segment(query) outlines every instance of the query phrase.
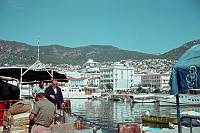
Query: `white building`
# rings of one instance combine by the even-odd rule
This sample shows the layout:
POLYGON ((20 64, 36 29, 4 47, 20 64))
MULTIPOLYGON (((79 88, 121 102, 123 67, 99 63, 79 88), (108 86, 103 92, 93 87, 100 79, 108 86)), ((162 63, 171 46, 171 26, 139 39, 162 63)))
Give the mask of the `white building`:
POLYGON ((145 74, 138 73, 134 73, 134 79, 133 77, 134 86, 138 87, 138 86, 142 85, 142 76, 145 74))
POLYGON ((97 65, 98 63, 99 62, 95 62, 91 59, 90 59, 82 66, 85 66, 87 69, 87 67, 91 67, 97 65))
POLYGON ((68 87, 74 88, 72 87, 78 87, 83 86, 81 87, 86 86, 87 86, 88 82, 88 79, 83 77, 78 78, 72 77, 67 77, 68 81, 68 87))
POLYGON ((113 88, 114 91, 121 90, 126 90, 132 88, 134 85, 133 79, 134 77, 134 68, 127 65, 121 64, 114 64, 109 67, 101 68, 100 69, 100 81, 102 85, 110 84, 113 88))

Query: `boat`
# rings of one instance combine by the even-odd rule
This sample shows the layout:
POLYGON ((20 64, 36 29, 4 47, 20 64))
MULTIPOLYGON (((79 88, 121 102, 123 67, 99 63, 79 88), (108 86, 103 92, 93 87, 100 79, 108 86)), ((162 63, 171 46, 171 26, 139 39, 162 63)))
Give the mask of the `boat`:
POLYGON ((82 89, 84 88, 78 87, 68 87, 65 86, 61 87, 64 100, 65 99, 92 99, 93 96, 92 93, 87 92, 82 89))
POLYGON ((144 98, 146 99, 135 99, 131 102, 136 103, 153 103, 157 102, 157 100, 153 98, 154 99, 148 98, 144 98))
MULTIPOLYGON (((200 89, 190 89, 189 91, 188 89, 188 94, 180 94, 179 97, 179 105, 182 106, 200 106, 200 89)), ((173 95, 170 96, 159 100, 159 105, 162 106, 176 106, 176 97, 173 95)))
POLYGON ((106 93, 102 92, 101 95, 101 99, 108 100, 112 99, 111 98, 111 94, 110 93, 106 93))
POLYGON ((149 94, 145 95, 134 95, 132 101, 134 103, 153 103, 158 102, 158 100, 154 94, 149 94))
POLYGON ((159 116, 153 116, 149 115, 151 116, 143 115, 145 116, 141 116, 142 122, 147 122, 156 123, 167 124, 171 123, 176 124, 178 123, 177 118, 173 117, 159 116))
MULTIPOLYGON (((186 112, 182 112, 180 113, 182 117, 181 121, 182 125, 183 126, 188 127, 192 126, 193 127, 200 127, 200 112, 192 111, 184 111, 186 112)), ((172 115, 177 115, 177 113, 172 113, 172 115)))
POLYGON ((114 101, 123 101, 122 97, 120 96, 122 95, 113 95, 115 94, 111 95, 111 99, 114 101))

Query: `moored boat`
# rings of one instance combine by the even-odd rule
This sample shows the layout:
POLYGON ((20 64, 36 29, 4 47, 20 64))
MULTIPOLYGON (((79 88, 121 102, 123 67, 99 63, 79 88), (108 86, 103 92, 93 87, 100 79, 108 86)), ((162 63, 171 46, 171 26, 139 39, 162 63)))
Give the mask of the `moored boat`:
MULTIPOLYGON (((188 94, 181 94, 179 97, 179 105, 184 106, 200 106, 200 89, 192 89, 188 91, 188 94)), ((176 97, 172 95, 173 96, 167 97, 169 98, 160 99, 159 101, 159 105, 162 106, 176 106, 176 97)))
POLYGON ((71 88, 73 87, 69 88, 71 87, 67 87, 63 86, 65 87, 60 87, 62 88, 63 98, 66 99, 91 99, 92 98, 92 94, 90 93, 85 92, 82 88, 78 87, 71 88))
POLYGON ((137 98, 133 99, 133 101, 131 102, 136 103, 153 103, 158 102, 158 98, 157 100, 156 97, 144 97, 142 98, 137 98))
POLYGON ((146 95, 134 95, 133 98, 132 102, 135 103, 153 103, 158 102, 158 100, 154 94, 148 94, 146 95))
POLYGON ((143 116, 141 117, 142 121, 142 122, 146 122, 159 123, 166 124, 170 123, 177 124, 178 123, 177 118, 173 117, 159 116, 143 116))

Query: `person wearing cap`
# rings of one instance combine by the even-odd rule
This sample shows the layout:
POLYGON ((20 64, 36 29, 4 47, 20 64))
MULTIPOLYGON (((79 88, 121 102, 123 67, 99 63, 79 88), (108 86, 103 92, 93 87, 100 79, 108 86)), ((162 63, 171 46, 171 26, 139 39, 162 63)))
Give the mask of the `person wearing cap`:
POLYGON ((61 107, 63 104, 63 95, 60 87, 58 87, 57 82, 57 80, 53 79, 50 86, 45 89, 45 92, 47 99, 56 105, 57 109, 61 109, 61 107))
POLYGON ((32 90, 32 96, 35 100, 36 102, 37 100, 37 94, 42 93, 44 93, 44 81, 40 81, 39 84, 39 86, 35 86, 32 90))
POLYGON ((37 96, 38 101, 34 104, 33 108, 29 116, 29 120, 34 120, 34 124, 31 129, 31 133, 51 133, 51 128, 50 126, 53 122, 55 115, 55 105, 48 100, 45 96, 45 93, 38 93, 37 96))

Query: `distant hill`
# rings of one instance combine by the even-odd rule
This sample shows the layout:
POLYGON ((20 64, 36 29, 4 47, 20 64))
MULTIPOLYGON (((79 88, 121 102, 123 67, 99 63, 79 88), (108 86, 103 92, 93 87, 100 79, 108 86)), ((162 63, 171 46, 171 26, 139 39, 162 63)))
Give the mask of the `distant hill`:
MULTIPOLYGON (((111 62, 130 59, 133 60, 137 60, 150 59, 157 58, 176 59, 192 46, 200 43, 200 40, 195 40, 185 44, 178 48, 169 51, 165 53, 160 55, 156 55, 144 53, 133 51, 124 50, 108 45, 92 45, 81 47, 74 48, 66 47, 58 45, 40 46, 40 61, 47 64, 64 64, 81 65, 87 61, 89 59, 93 59, 94 61, 101 62, 111 62)), ((4 65, 5 64, 13 65, 18 64, 33 64, 37 59, 37 46, 33 46, 28 44, 14 41, 10 41, 0 40, 0 66, 4 65)))
MULTIPOLYGON (((87 61, 88 59, 92 59, 95 61, 100 62, 104 62, 104 61, 108 62, 124 60, 129 59, 138 60, 143 59, 156 58, 156 56, 151 54, 149 54, 133 51, 124 50, 108 45, 91 45, 82 47, 72 48, 62 46, 58 45, 51 45, 47 46, 40 46, 40 61, 44 63, 58 64, 62 64, 65 63, 75 65, 79 64, 81 65, 87 61)), ((23 43, 14 41, 10 41, 0 40, 0 65, 9 64, 13 65, 16 64, 30 64, 34 63, 37 59, 37 46, 33 46, 28 44, 23 43)))
POLYGON ((182 54, 190 48, 195 45, 200 44, 200 40, 194 40, 189 42, 188 42, 177 48, 171 50, 165 53, 160 55, 161 58, 164 58, 174 60, 178 59, 182 54))

